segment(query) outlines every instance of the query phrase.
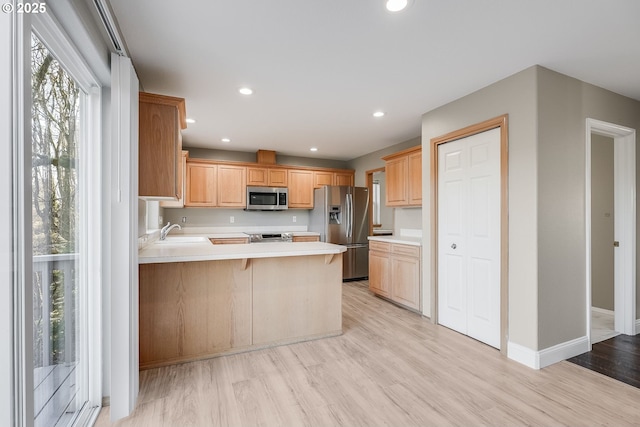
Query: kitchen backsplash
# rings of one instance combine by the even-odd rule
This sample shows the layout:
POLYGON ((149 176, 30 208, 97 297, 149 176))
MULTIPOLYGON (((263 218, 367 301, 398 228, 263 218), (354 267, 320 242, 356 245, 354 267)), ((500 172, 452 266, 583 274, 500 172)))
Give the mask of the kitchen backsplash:
POLYGON ((164 208, 161 212, 164 222, 178 223, 184 227, 202 227, 206 226, 215 227, 222 227, 263 226, 267 227, 280 226, 299 226, 304 227, 308 226, 309 214, 307 210, 292 209, 284 211, 246 211, 239 209, 201 208, 184 208, 180 209, 168 208, 164 208), (182 217, 186 217, 186 222, 182 222, 182 217))

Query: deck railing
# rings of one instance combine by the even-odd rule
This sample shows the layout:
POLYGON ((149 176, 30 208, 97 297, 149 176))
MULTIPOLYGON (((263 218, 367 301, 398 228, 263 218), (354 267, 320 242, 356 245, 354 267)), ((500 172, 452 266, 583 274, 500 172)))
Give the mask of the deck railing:
POLYGON ((78 361, 75 353, 77 336, 76 329, 77 302, 76 275, 78 268, 79 254, 54 254, 33 256, 34 312, 34 413, 36 426, 52 426, 64 424, 70 413, 74 412, 74 399, 76 391, 75 371, 78 361))

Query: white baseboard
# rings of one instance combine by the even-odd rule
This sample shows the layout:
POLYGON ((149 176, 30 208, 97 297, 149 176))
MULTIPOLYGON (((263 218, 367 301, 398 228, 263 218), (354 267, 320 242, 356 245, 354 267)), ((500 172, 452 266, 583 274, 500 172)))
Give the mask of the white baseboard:
POLYGON ((592 312, 595 312, 604 314, 612 316, 615 314, 613 310, 610 310, 592 306, 591 308, 592 312))
POLYGON ((508 343, 508 356, 509 358, 533 369, 540 369, 563 360, 570 358, 589 351, 589 344, 588 337, 584 336, 538 351, 535 351, 521 345, 511 342, 508 343))
POLYGON ((527 347, 509 341, 507 345, 507 352, 508 358, 520 363, 533 369, 540 369, 539 364, 539 359, 536 351, 532 350, 527 347))

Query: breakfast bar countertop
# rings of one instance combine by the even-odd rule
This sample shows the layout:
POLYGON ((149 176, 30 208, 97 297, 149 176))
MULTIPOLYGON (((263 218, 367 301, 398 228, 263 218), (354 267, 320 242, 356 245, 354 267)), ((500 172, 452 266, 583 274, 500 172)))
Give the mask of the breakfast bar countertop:
POLYGON ((328 255, 339 254, 346 251, 346 247, 322 242, 301 242, 297 243, 287 242, 279 242, 244 244, 214 245, 208 241, 185 243, 181 242, 171 243, 171 237, 167 237, 168 242, 151 244, 139 251, 139 264, 221 260, 263 258, 321 255, 328 255))

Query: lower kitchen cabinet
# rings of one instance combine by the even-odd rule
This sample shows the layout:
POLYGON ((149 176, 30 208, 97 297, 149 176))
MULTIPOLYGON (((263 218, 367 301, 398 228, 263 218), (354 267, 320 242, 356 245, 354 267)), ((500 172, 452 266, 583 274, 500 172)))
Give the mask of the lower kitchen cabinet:
POLYGON ((369 286, 371 291, 378 295, 389 299, 399 304, 414 310, 420 310, 421 263, 420 258, 420 246, 409 245, 376 241, 370 241, 369 262, 369 286))

